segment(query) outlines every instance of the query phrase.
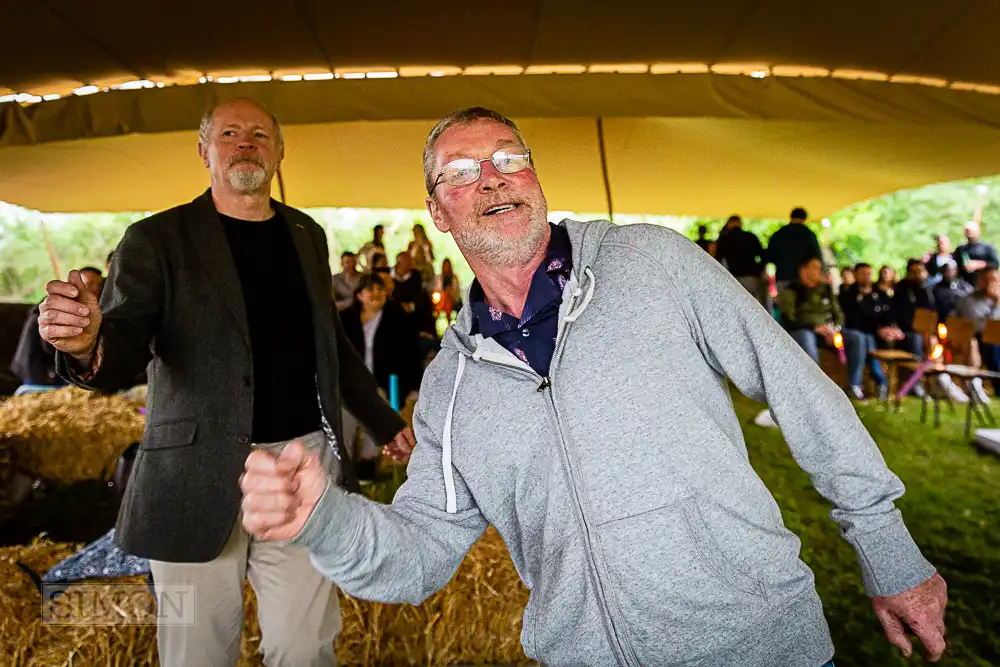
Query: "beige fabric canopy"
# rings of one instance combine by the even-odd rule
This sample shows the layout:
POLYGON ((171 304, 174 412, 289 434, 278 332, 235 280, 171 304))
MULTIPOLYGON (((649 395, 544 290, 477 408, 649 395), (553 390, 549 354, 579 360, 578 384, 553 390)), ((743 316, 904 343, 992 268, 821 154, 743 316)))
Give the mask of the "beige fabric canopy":
POLYGON ((313 0, 240 2, 239 13, 219 3, 74 3, 66 0, 0 9, 0 21, 15 28, 5 41, 14 58, 0 59, 0 91, 65 97, 28 105, 0 104, 0 199, 46 211, 156 210, 190 199, 208 183, 195 149, 197 124, 203 110, 219 100, 249 94, 274 109, 285 127, 287 155, 283 171, 288 202, 298 206, 422 207, 420 150, 434 119, 464 105, 489 105, 519 120, 532 147, 551 208, 604 213, 610 196, 615 212, 783 217, 794 204, 820 216, 855 201, 901 188, 1000 172, 1000 72, 995 68, 1000 4, 992 0, 954 2, 881 0, 805 3, 794 0, 580 3, 539 0, 501 6, 428 6, 415 3, 330 5, 313 0), (154 87, 64 96, 80 86, 108 87, 137 79, 154 87), (235 76, 276 80, 225 84, 235 76), (281 81, 307 74, 336 79, 281 81))

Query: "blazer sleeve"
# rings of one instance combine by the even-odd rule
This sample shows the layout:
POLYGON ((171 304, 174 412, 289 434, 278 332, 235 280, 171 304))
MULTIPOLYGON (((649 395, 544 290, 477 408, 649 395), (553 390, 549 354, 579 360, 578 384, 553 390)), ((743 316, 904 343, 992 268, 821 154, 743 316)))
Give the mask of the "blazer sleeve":
POLYGON ((142 223, 136 223, 128 228, 115 253, 114 259, 100 299, 102 323, 99 335, 99 366, 94 373, 82 374, 72 357, 56 352, 56 371, 61 377, 82 388, 103 391, 117 391, 131 387, 152 358, 151 344, 162 319, 165 285, 165 273, 153 240, 148 236, 142 223))
MULTIPOLYGON (((365 365, 363 360, 347 336, 336 308, 335 302, 330 299, 330 313, 335 331, 339 373, 338 381, 342 398, 346 408, 363 426, 377 444, 381 446, 391 441, 407 424, 388 404, 379 392, 374 378, 365 365)), ((329 250, 324 232, 320 226, 313 223, 314 235, 322 266, 329 274, 329 250)), ((331 277, 326 276, 328 285, 331 277)))

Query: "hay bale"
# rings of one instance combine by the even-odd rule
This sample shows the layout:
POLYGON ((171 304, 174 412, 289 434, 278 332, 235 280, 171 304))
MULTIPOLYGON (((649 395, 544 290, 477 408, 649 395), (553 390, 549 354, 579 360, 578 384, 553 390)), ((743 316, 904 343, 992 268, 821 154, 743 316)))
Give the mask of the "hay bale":
POLYGON ((144 426, 144 416, 138 412, 139 405, 120 396, 107 396, 73 387, 14 397, 0 405, 0 438, 9 450, 13 466, 49 482, 64 484, 85 480, 102 478, 116 462, 118 457, 130 443, 140 440, 144 426))
MULTIPOLYGON (((343 631, 337 646, 338 661, 344 665, 365 665, 527 664, 519 643, 521 617, 527 596, 500 538, 492 528, 475 545, 448 586, 421 605, 387 605, 358 600, 341 594, 343 631)), ((39 540, 26 547, 0 549, 0 655, 11 655, 13 667, 72 664, 137 666, 156 664, 155 627, 126 625, 75 627, 42 625, 39 610, 40 599, 29 578, 13 564, 19 559, 37 572, 43 572, 83 546, 39 540)), ((257 653, 261 639, 252 589, 245 585, 245 623, 239 667, 257 667, 262 664, 257 653)), ((143 583, 143 579, 127 578, 114 583, 143 583)))

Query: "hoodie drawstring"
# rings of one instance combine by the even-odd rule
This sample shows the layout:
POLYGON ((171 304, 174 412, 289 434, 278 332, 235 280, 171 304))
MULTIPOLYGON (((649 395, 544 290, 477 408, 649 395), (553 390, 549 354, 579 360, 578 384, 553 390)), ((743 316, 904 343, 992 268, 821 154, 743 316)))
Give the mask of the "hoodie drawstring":
POLYGON ((466 360, 465 354, 458 353, 458 367, 455 378, 452 397, 446 414, 444 428, 442 447, 442 465, 446 494, 446 512, 452 514, 457 513, 457 502, 452 464, 452 440, 451 436, 454 408, 460 383, 465 370, 466 360))
MULTIPOLYGON (((595 286, 595 278, 591 269, 588 266, 585 270, 585 277, 589 277, 589 281, 587 281, 587 291, 581 304, 564 317, 564 322, 570 323, 576 321, 581 314, 585 311, 593 297, 595 286)), ((579 297, 582 292, 581 287, 576 287, 573 294, 574 298, 579 297)))
MULTIPOLYGON (((442 470, 444 479, 446 495, 446 512, 450 514, 457 514, 457 501, 452 463, 452 431, 454 410, 459 388, 465 369, 467 358, 463 352, 458 353, 458 363, 451 400, 446 414, 442 442, 442 470)), ((595 285, 595 277, 592 271, 589 267, 585 269, 585 277, 589 278, 585 295, 580 305, 572 309, 564 318, 564 322, 569 323, 575 322, 578 318, 587 308, 593 297, 595 285)), ((477 344, 472 356, 475 361, 482 357, 482 346, 477 344)), ((574 300, 584 293, 581 287, 576 287, 573 293, 574 300)))

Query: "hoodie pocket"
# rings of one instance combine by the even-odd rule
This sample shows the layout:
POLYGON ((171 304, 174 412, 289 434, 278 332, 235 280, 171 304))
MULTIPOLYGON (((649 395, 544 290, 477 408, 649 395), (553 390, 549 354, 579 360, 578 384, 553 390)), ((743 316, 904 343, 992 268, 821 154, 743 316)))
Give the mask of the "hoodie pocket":
POLYGON ((617 604, 639 661, 644 665, 673 664, 701 658, 738 641, 767 606, 765 589, 760 581, 733 566, 713 539, 698 509, 696 497, 690 497, 673 505, 604 524, 599 529, 601 549, 612 580, 611 604, 617 604))

